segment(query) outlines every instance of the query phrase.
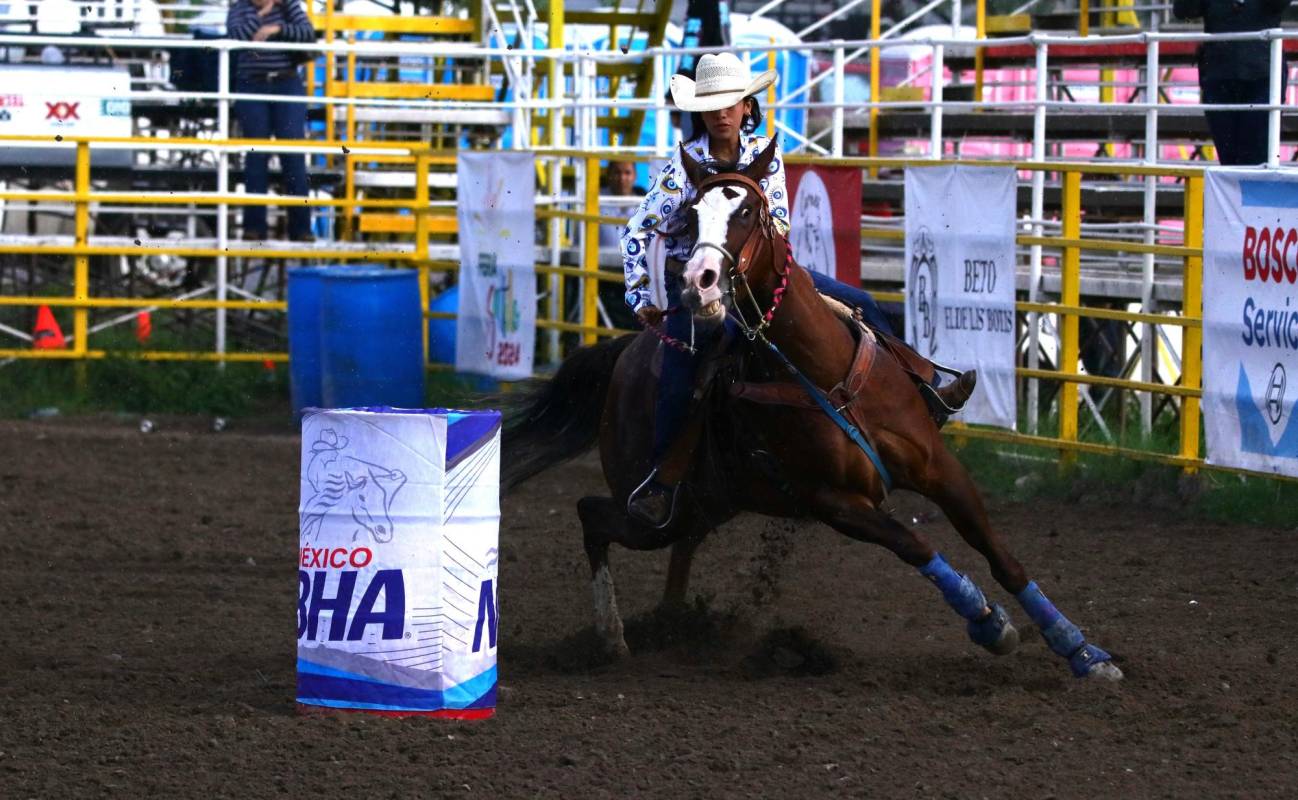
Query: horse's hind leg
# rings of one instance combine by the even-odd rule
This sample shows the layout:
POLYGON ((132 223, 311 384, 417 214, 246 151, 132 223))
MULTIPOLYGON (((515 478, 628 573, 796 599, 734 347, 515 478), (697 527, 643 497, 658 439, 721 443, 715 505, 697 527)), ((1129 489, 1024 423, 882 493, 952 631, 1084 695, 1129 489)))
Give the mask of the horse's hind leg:
POLYGON ((980 589, 967 577, 952 570, 921 534, 902 525, 885 513, 876 508, 864 496, 839 490, 824 489, 817 493, 814 502, 819 519, 852 538, 886 547, 936 585, 949 605, 968 622, 968 634, 972 640, 995 654, 1003 655, 1013 651, 1018 644, 1018 635, 1005 611, 994 603, 989 605, 980 589))
POLYGON ((926 495, 937 502, 964 540, 987 559, 993 576, 1004 589, 1014 595, 1027 614, 1038 627, 1051 650, 1068 661, 1076 677, 1092 676, 1116 680, 1123 678, 1121 670, 1115 666, 1109 653, 1086 641, 1079 628, 1059 612, 1034 582, 1030 582, 1023 567, 1010 553, 1004 537, 992 528, 979 492, 965 469, 949 451, 940 446, 937 451, 932 483, 924 488, 926 495))

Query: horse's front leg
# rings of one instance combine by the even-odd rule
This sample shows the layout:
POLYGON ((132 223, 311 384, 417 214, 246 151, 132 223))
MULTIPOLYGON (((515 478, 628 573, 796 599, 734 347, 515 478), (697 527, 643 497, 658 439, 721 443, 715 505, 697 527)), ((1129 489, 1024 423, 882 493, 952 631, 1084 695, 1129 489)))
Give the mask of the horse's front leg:
POLYGON ((1007 592, 1013 594, 1030 618, 1038 627, 1051 650, 1067 661, 1076 677, 1094 677, 1119 680, 1124 676, 1106 651, 1086 641, 1079 628, 1059 611, 1034 582, 1029 581, 1025 570, 1010 552, 1003 536, 992 528, 979 492, 962 464, 944 447, 937 447, 924 493, 939 505, 966 542, 985 557, 995 578, 1007 592))
POLYGON ((920 533, 901 524, 877 507, 864 495, 837 489, 820 489, 813 495, 813 507, 818 518, 838 531, 855 539, 884 546, 938 587, 945 601, 968 623, 968 634, 974 642, 997 655, 1009 654, 1018 646, 1018 635, 1007 614, 999 605, 987 602, 981 590, 967 576, 954 572, 920 533))

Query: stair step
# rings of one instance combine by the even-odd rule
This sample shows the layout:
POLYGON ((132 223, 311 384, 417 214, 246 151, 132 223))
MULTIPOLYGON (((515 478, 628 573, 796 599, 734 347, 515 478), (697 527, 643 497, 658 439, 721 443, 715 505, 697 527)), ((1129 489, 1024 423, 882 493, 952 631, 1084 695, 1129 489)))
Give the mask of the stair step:
POLYGON ((456 100, 467 101, 491 101, 495 99, 495 89, 490 86, 467 84, 412 84, 393 82, 354 82, 348 87, 346 83, 336 82, 332 86, 328 96, 339 97, 397 99, 456 100))
POLYGON ((1032 16, 1027 14, 1011 14, 1009 15, 991 15, 986 18, 986 32, 993 35, 1029 33, 1032 29, 1032 16))
POLYGON ((375 32, 416 34, 424 34, 434 36, 454 36, 473 35, 477 32, 474 20, 449 17, 423 16, 369 16, 345 14, 335 14, 330 18, 323 14, 316 14, 312 19, 314 25, 319 29, 323 30, 330 19, 334 32, 351 30, 375 32))

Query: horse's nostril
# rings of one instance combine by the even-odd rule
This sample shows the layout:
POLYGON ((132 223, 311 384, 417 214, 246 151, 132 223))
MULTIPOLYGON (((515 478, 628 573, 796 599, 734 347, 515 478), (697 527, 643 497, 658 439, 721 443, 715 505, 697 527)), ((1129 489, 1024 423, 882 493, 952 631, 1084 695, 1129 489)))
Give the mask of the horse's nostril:
POLYGON ((711 288, 716 282, 718 277, 718 273, 716 270, 708 269, 703 271, 699 281, 699 288, 705 290, 711 288))

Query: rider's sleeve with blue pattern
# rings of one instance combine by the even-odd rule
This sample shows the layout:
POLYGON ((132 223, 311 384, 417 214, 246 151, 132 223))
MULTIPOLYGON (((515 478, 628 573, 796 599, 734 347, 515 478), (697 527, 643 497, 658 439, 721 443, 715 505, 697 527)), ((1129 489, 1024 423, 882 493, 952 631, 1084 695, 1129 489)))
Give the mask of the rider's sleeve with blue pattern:
POLYGON ((664 166, 638 208, 627 224, 620 241, 624 267, 624 277, 627 288, 624 300, 636 312, 651 302, 650 279, 647 251, 650 242, 656 234, 654 230, 661 221, 671 216, 679 205, 685 181, 683 168, 678 148, 673 155, 671 162, 664 166))
MULTIPOLYGON (((789 221, 790 217, 786 175, 782 151, 777 141, 768 176, 759 182, 766 194, 772 219, 781 235, 787 236, 790 230, 789 221)), ((766 146, 768 140, 763 137, 757 137, 759 151, 766 146)))

